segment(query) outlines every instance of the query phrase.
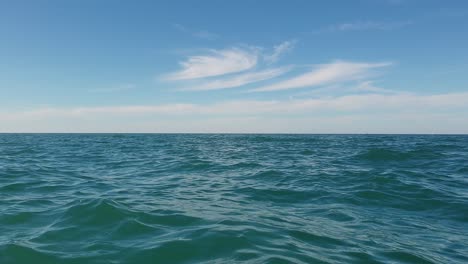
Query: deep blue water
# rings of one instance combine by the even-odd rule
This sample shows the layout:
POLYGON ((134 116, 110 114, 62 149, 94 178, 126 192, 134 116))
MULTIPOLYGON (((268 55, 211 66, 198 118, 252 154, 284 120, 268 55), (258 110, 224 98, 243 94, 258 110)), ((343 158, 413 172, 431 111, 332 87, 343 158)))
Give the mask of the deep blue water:
POLYGON ((313 263, 468 263, 468 136, 418 135, 286 135, 92 134, 0 134, 0 263, 313 263))

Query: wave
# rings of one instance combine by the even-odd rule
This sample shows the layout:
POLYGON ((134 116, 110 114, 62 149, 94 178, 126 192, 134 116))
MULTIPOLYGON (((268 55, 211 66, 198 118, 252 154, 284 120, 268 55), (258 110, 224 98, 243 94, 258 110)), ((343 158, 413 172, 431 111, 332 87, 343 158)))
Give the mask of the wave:
POLYGON ((467 263, 468 257, 466 250, 468 236, 463 232, 468 226, 468 182, 466 178, 468 154, 468 138, 460 136, 293 135, 63 135, 0 135, 0 263, 156 263, 397 263, 467 263))
POLYGON ((372 161, 382 161, 380 162, 389 161, 395 161, 418 160, 428 160, 440 158, 444 155, 438 152, 438 151, 426 149, 418 149, 406 151, 400 151, 391 149, 383 148, 372 148, 356 155, 356 157, 363 160, 372 161))

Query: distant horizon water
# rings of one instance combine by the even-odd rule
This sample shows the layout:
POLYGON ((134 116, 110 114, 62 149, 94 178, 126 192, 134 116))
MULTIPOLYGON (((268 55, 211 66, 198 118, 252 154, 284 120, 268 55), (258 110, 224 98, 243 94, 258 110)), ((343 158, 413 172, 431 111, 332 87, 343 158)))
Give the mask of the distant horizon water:
POLYGON ((283 133, 279 132, 265 133, 262 132, 258 133, 253 133, 245 132, 247 133, 237 132, 0 132, 0 134, 98 134, 96 135, 103 134, 103 135, 110 134, 135 134, 162 135, 166 134, 170 135, 174 134, 175 135, 179 134, 184 135, 184 134, 189 135, 384 135, 409 135, 407 136, 415 135, 428 136, 432 135, 449 136, 461 136, 468 135, 468 133, 283 133))

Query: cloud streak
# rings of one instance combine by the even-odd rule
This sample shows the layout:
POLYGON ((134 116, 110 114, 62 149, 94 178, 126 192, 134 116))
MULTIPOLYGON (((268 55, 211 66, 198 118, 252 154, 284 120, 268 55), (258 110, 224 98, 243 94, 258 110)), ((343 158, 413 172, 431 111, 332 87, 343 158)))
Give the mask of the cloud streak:
POLYGON ((436 110, 442 112, 457 109, 464 109, 468 111, 468 93, 454 93, 426 95, 404 93, 394 94, 382 94, 372 93, 331 97, 287 100, 250 100, 230 101, 208 104, 197 104, 181 103, 153 105, 116 106, 94 107, 56 108, 49 107, 19 112, 0 112, 0 120, 9 120, 25 118, 40 118, 58 116, 72 117, 104 115, 115 115, 119 116, 128 115, 156 114, 165 115, 237 115, 280 114, 315 113, 325 111, 348 113, 356 111, 367 111, 372 114, 376 111, 387 110, 395 112, 423 112, 431 110, 436 110))
POLYGON ((273 63, 279 60, 280 57, 285 53, 292 50, 293 49, 295 44, 296 44, 296 41, 286 41, 282 43, 273 47, 273 53, 265 55, 264 56, 264 60, 268 63, 273 63))
POLYGON ((251 90, 253 92, 263 92, 284 90, 316 86, 360 79, 369 75, 370 71, 373 69, 379 68, 391 65, 390 63, 361 63, 351 62, 337 61, 332 63, 321 65, 315 69, 292 78, 270 85, 261 87, 251 90))
POLYGON ((274 68, 261 71, 253 72, 246 73, 237 75, 232 77, 214 80, 205 82, 201 84, 182 89, 180 90, 191 91, 203 91, 225 89, 238 87, 253 83, 271 79, 279 76, 289 71, 291 67, 282 67, 280 68, 274 68))
POLYGON ((468 92, 429 95, 411 94, 377 94, 373 93, 356 95, 289 100, 252 100, 230 101, 207 104, 190 104, 182 103, 154 105, 112 106, 59 108, 49 107, 39 108, 26 111, 0 111, 0 132, 199 132, 304 133, 468 133, 468 92))
POLYGON ((401 28, 412 24, 412 21, 385 22, 367 21, 358 21, 356 22, 343 23, 329 26, 325 31, 333 32, 340 31, 357 31, 378 30, 392 30, 401 28))
POLYGON ((170 74, 165 78, 168 80, 185 80, 194 79, 217 76, 244 71, 250 69, 251 69, 257 65, 258 57, 258 52, 252 48, 247 48, 243 49, 239 48, 229 48, 231 49, 217 50, 211 50, 205 55, 192 56, 180 63, 182 68, 180 71, 170 74))

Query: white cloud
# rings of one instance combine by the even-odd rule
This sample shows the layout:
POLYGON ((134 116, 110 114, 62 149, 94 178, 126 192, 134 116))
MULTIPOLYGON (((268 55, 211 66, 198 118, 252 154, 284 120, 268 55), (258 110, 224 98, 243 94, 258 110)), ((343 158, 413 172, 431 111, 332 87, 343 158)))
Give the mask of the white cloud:
POLYGON ((271 54, 264 55, 264 60, 269 63, 273 63, 277 61, 280 57, 282 55, 286 52, 292 50, 296 42, 297 41, 286 41, 282 43, 273 47, 273 53, 271 54))
POLYGON ((257 88, 252 90, 256 92, 273 91, 291 89, 315 86, 334 83, 359 79, 369 75, 370 70, 390 65, 390 63, 362 63, 337 61, 329 64, 324 64, 313 70, 293 78, 270 85, 257 88))
POLYGON ((71 117, 103 115, 133 115, 150 114, 173 115, 243 115, 298 113, 303 113, 319 111, 327 111, 346 112, 366 110, 370 111, 381 110, 389 110, 394 112, 411 111, 422 112, 430 110, 450 110, 462 108, 468 110, 468 93, 453 93, 429 95, 422 95, 405 93, 391 94, 382 94, 372 93, 331 97, 285 100, 253 100, 227 101, 210 104, 190 104, 182 103, 155 105, 116 106, 94 107, 56 108, 48 107, 19 112, 0 112, 0 120, 28 118, 41 118, 55 116, 64 116, 71 117))
POLYGON ((355 92, 366 92, 385 93, 396 93, 396 91, 391 90, 375 86, 373 81, 364 81, 359 83, 355 86, 350 88, 349 90, 355 92))
POLYGON ((297 98, 312 97, 340 95, 342 96, 344 95, 369 93, 386 94, 404 94, 400 91, 392 90, 376 86, 373 81, 362 81, 358 80, 360 81, 342 84, 341 83, 329 85, 309 90, 304 90, 298 93, 292 94, 289 98, 297 98))
POLYGON ((456 133, 461 134, 468 133, 468 123, 466 118, 453 114, 445 114, 430 113, 426 114, 391 114, 378 116, 366 114, 353 114, 337 116, 320 116, 278 117, 272 118, 268 117, 250 116, 238 117, 234 116, 224 117, 188 118, 181 119, 177 118, 156 118, 143 120, 139 119, 124 120, 126 125, 122 125, 122 120, 109 118, 81 119, 69 118, 42 120, 34 120, 11 122, 0 128, 1 132, 49 132, 80 133, 162 133, 387 133, 415 133, 419 134, 428 133, 443 133, 447 134, 456 133))
POLYGON ((208 54, 204 55, 192 56, 179 64, 183 67, 180 71, 171 74, 167 76, 167 79, 172 80, 182 80, 193 79, 216 76, 239 72, 251 69, 257 65, 258 57, 258 52, 252 48, 229 48, 231 49, 217 50, 210 50, 208 54))
POLYGON ((407 94, 365 94, 312 99, 255 101, 233 101, 208 104, 174 104, 139 106, 86 107, 70 108, 42 108, 19 112, 0 112, 0 132, 201 132, 215 132, 322 133, 468 133, 468 92, 429 95, 407 94))
POLYGON ((214 90, 232 88, 241 86, 256 82, 267 80, 281 75, 289 71, 290 67, 283 67, 281 68, 277 68, 269 69, 261 71, 245 73, 241 74, 231 77, 204 82, 204 83, 186 88, 181 90, 199 91, 214 90))

